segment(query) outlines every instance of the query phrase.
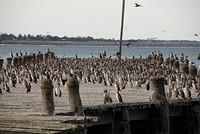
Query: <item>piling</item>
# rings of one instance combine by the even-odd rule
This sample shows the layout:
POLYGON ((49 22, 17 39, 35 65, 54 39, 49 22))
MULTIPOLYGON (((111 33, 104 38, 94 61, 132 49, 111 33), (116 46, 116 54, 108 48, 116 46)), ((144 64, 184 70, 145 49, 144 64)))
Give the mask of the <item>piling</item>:
POLYGON ((189 74, 187 73, 189 73, 189 69, 188 65, 184 63, 180 63, 180 72, 183 73, 189 74))
POLYGON ((5 60, 1 59, 0 60, 0 70, 1 70, 3 66, 3 61, 5 60))
POLYGON ((7 59, 7 66, 11 66, 12 64, 12 59, 13 58, 9 57, 7 59))
POLYGON ((178 72, 179 70, 179 61, 177 59, 176 62, 175 60, 173 64, 175 65, 173 65, 175 70, 178 72))
POLYGON ((151 100, 154 101, 159 101, 161 106, 160 107, 160 117, 161 129, 159 133, 162 134, 168 134, 170 133, 169 124, 169 108, 168 104, 169 105, 166 98, 165 90, 164 86, 165 82, 165 79, 161 77, 159 77, 151 76, 149 80, 149 88, 151 91, 151 100))
POLYGON ((54 106, 53 90, 53 85, 52 80, 48 79, 45 79, 41 81, 41 87, 42 99, 45 113, 48 115, 53 115, 55 109, 54 106))
POLYGON ((76 114, 81 114, 82 110, 82 104, 79 91, 79 83, 77 79, 78 78, 70 77, 69 78, 67 82, 68 91, 69 95, 69 101, 71 113, 72 112, 76 114))
POLYGON ((190 65, 189 68, 189 74, 192 79, 194 79, 197 75, 197 67, 194 65, 190 65))

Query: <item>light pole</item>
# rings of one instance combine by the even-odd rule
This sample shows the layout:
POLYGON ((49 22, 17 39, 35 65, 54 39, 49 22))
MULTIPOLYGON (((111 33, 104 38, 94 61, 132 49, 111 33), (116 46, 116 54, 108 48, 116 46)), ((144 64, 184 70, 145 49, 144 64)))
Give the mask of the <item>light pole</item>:
POLYGON ((120 42, 119 46, 120 44, 119 49, 119 59, 121 63, 122 48, 122 44, 123 34, 124 20, 125 4, 125 0, 122 0, 122 12, 121 21, 121 25, 120 38, 120 42))

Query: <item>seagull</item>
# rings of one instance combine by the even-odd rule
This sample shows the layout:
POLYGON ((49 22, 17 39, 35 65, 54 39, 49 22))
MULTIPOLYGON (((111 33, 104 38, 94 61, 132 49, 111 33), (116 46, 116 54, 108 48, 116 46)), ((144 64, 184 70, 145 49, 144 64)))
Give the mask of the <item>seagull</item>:
POLYGON ((133 3, 135 4, 135 7, 141 7, 143 6, 137 3, 133 3))
POLYGON ((13 59, 13 54, 11 50, 10 53, 10 55, 13 59))

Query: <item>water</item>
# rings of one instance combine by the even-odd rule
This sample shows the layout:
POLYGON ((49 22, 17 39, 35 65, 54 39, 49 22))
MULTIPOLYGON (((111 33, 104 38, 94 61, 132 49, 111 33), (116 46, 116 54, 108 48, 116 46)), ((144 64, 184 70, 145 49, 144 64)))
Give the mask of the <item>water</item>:
MULTIPOLYGON (((100 52, 106 51, 108 55, 110 55, 114 56, 119 49, 118 46, 93 46, 83 45, 85 46, 77 45, 20 45, 22 44, 14 45, 10 45, 0 44, 0 57, 4 58, 9 56, 11 50, 13 53, 18 52, 35 52, 37 53, 39 49, 42 52, 46 52, 48 48, 49 48, 55 52, 57 56, 62 57, 74 57, 77 53, 78 57, 91 57, 91 55, 96 56, 98 56, 100 52)), ((172 52, 176 54, 179 56, 183 53, 188 56, 190 60, 194 62, 198 65, 200 64, 200 61, 197 60, 197 57, 200 52, 200 47, 154 47, 130 46, 131 47, 124 46, 122 49, 122 53, 123 57, 132 57, 134 54, 135 58, 140 56, 145 57, 153 51, 155 50, 158 51, 158 50, 163 53, 164 57, 167 57, 172 52)))

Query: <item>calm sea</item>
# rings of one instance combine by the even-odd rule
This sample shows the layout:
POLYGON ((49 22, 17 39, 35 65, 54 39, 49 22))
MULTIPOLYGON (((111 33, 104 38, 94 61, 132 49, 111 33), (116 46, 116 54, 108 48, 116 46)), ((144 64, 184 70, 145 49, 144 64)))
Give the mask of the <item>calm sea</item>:
MULTIPOLYGON (((11 50, 13 53, 18 52, 38 52, 39 49, 42 52, 46 52, 48 48, 49 48, 55 52, 57 56, 62 57, 74 57, 77 53, 78 57, 91 57, 91 55, 96 56, 97 56, 104 51, 106 51, 108 55, 114 56, 118 50, 118 46, 91 46, 83 45, 85 46, 79 45, 19 45, 14 45, 0 44, 0 57, 3 58, 8 57, 11 50)), ((194 62, 198 65, 200 64, 200 61, 197 60, 197 57, 200 52, 200 47, 152 47, 154 46, 149 47, 135 46, 130 46, 128 47, 123 45, 122 52, 123 57, 132 57, 134 54, 135 58, 140 56, 145 57, 149 54, 154 50, 162 52, 165 57, 169 56, 171 52, 178 55, 179 56, 183 53, 188 56, 190 60, 194 62)))

